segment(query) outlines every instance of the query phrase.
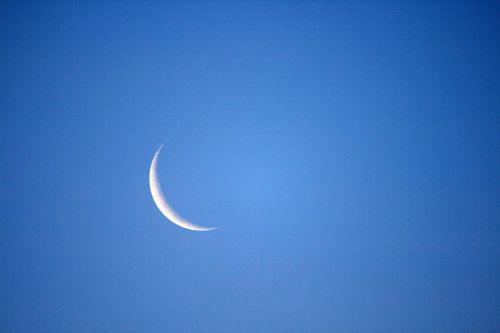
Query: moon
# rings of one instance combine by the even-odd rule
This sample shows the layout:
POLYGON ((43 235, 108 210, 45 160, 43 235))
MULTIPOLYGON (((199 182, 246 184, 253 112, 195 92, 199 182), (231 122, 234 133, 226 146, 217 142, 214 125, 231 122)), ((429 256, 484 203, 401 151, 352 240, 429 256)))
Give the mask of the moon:
POLYGON ((150 168, 149 176, 149 180, 150 190, 154 201, 156 205, 163 215, 169 220, 175 224, 183 228, 194 231, 208 231, 216 229, 215 227, 205 227, 197 225, 185 219, 176 213, 172 207, 170 206, 162 192, 160 184, 158 180, 157 167, 159 154, 163 146, 163 143, 158 149, 155 154, 152 161, 150 168))

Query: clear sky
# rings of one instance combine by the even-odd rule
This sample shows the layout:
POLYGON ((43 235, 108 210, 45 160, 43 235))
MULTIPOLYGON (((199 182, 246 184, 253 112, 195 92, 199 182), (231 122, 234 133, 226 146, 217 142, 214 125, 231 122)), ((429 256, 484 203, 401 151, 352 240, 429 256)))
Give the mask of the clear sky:
POLYGON ((498 2, 277 2, 100 2, 36 2, 0 2, 0 332, 385 332, 500 332, 500 6, 498 2), (180 215, 199 225, 221 227, 215 232, 191 232, 172 224, 161 215, 149 193, 148 173, 153 153, 164 142, 157 168, 165 195, 180 215))

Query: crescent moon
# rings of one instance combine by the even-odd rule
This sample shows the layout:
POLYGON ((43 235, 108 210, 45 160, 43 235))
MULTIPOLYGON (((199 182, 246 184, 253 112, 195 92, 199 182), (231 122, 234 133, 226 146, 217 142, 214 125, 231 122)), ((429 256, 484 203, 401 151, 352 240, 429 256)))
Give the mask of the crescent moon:
POLYGON ((199 226, 185 219, 176 213, 166 200, 161 189, 157 174, 157 168, 158 158, 161 150, 163 146, 163 143, 158 149, 155 154, 152 161, 150 168, 149 176, 149 180, 150 190, 154 201, 156 205, 161 212, 167 219, 181 227, 189 230, 196 231, 209 231, 217 228, 212 227, 207 227, 199 226))

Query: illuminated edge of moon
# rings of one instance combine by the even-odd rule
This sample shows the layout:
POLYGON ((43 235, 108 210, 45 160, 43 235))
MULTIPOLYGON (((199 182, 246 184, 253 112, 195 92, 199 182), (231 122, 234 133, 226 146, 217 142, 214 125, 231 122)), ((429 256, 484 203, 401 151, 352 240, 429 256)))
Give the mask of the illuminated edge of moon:
POLYGON ((157 171, 158 158, 161 150, 163 146, 163 143, 158 149, 155 154, 152 161, 150 168, 149 177, 149 183, 152 196, 155 203, 158 208, 165 217, 172 222, 177 225, 183 228, 194 231, 209 231, 217 229, 216 227, 205 227, 196 225, 185 219, 176 213, 172 207, 170 206, 163 193, 160 184, 158 180, 157 171))

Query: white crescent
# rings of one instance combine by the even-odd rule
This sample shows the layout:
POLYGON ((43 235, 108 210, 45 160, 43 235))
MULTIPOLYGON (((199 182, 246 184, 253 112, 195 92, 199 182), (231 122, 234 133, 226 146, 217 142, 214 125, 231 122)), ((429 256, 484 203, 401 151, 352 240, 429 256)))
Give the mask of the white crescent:
POLYGON ((211 227, 207 227, 199 226, 190 222, 177 214, 171 206, 169 205, 162 192, 160 184, 158 180, 157 172, 157 168, 158 158, 163 145, 161 145, 156 152, 153 158, 150 169, 149 176, 149 183, 152 196, 155 203, 158 208, 167 219, 181 227, 187 229, 194 231, 209 231, 217 228, 211 227))

